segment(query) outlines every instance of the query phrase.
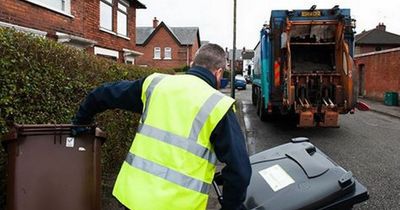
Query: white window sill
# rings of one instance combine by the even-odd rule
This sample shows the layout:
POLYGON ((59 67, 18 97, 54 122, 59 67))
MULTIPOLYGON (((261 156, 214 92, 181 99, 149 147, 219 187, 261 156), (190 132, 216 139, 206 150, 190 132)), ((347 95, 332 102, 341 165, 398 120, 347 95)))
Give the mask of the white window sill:
POLYGON ((155 60, 161 60, 161 58, 152 58, 155 60))
POLYGON ((172 58, 164 58, 164 60, 172 60, 172 58))
POLYGON ((117 33, 116 35, 121 38, 128 40, 130 40, 130 38, 124 35, 119 34, 117 33))
POLYGON ((100 54, 98 55, 104 55, 116 58, 117 60, 119 57, 119 52, 114 50, 109 49, 96 46, 94 48, 94 54, 96 55, 100 54))
POLYGON ((99 30, 103 32, 105 32, 113 35, 127 40, 131 40, 130 38, 124 35, 116 33, 117 32, 111 31, 108 29, 107 29, 100 27, 99 30))
POLYGON ((37 1, 28 0, 24 0, 26 1, 39 6, 52 11, 68 17, 70 18, 74 18, 74 16, 69 13, 71 12, 66 12, 55 8, 49 7, 49 6, 42 3, 36 2, 37 1))
POLYGON ((118 35, 116 33, 107 29, 100 27, 99 30, 113 35, 118 35))
POLYGON ((33 34, 42 37, 46 37, 47 33, 47 32, 31 28, 20 26, 8 23, 2 22, 0 20, 0 27, 14 28, 15 30, 20 31, 26 33, 33 34))

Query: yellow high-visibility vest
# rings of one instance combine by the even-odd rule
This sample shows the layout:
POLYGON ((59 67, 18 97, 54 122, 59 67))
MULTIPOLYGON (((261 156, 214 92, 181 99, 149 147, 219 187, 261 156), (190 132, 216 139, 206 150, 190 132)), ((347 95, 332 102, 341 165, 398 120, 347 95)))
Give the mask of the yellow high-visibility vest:
POLYGON ((209 189, 211 185, 215 171, 216 157, 213 147, 210 141, 210 135, 218 123, 234 103, 234 99, 226 96, 213 88, 203 80, 193 75, 166 75, 157 73, 149 76, 144 81, 142 93, 142 99, 144 106, 142 115, 135 138, 120 171, 114 187, 113 194, 119 201, 127 207, 134 210, 206 210, 209 189))

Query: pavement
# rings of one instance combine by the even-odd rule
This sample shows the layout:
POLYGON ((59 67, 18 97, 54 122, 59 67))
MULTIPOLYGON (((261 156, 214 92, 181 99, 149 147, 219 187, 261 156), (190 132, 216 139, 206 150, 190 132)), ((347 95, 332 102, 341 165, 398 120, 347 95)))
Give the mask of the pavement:
POLYGON ((384 104, 383 102, 369 99, 365 98, 359 98, 359 101, 361 101, 365 103, 370 107, 370 111, 371 111, 389 116, 393 117, 400 118, 400 106, 389 106, 384 104))

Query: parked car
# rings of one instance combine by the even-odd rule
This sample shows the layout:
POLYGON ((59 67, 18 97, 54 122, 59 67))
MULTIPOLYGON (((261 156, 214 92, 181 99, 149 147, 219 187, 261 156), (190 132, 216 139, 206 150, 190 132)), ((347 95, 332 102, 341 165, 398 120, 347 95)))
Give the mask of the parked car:
POLYGON ((245 79, 242 75, 236 75, 235 78, 235 88, 238 89, 244 89, 244 90, 246 89, 246 85, 247 83, 245 79))
POLYGON ((248 75, 244 75, 244 77, 246 81, 247 84, 250 84, 251 82, 250 76, 248 75))
POLYGON ((226 87, 229 82, 230 81, 226 78, 222 78, 221 81, 221 87, 220 88, 222 89, 226 87))

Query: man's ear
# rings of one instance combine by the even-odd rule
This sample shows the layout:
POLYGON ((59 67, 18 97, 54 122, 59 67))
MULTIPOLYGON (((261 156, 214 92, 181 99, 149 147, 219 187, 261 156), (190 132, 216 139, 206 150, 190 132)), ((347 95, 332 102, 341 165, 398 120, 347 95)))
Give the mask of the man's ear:
POLYGON ((214 69, 216 70, 212 71, 213 74, 216 78, 220 73, 220 69, 214 69))
POLYGON ((218 70, 220 69, 214 69, 213 71, 212 69, 212 73, 215 77, 218 73, 218 70))

